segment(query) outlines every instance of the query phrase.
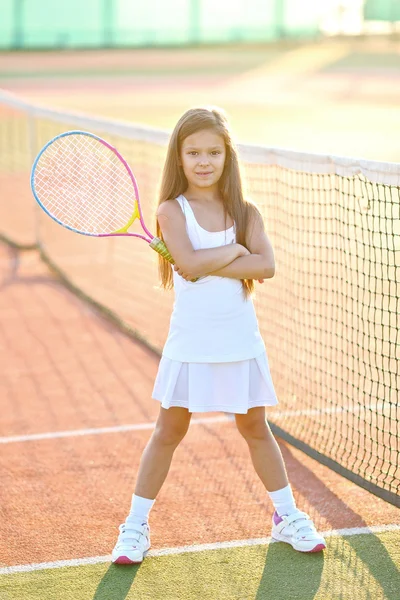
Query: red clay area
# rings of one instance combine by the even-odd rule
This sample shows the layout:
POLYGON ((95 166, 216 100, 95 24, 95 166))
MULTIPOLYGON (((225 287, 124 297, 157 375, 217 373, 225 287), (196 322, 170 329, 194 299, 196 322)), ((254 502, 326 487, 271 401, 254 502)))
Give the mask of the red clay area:
MULTIPOLYGON (((1 436, 10 436, 153 422, 158 414, 159 404, 150 397, 159 359, 139 343, 125 336, 97 315, 91 307, 76 298, 51 276, 35 252, 19 253, 0 245, 0 356, 2 375, 0 384, 1 436)), ((7 443, 2 444, 0 501, 3 509, 0 560, 1 565, 23 564, 110 554, 118 532, 118 526, 128 512, 141 452, 151 434, 151 429, 7 443)), ((269 536, 272 507, 251 465, 246 444, 237 431, 233 421, 193 425, 176 452, 168 478, 155 504, 151 517, 153 548, 269 536)), ((366 526, 398 522, 399 510, 363 490, 281 441, 281 446, 299 507, 309 512, 322 530, 366 526)))

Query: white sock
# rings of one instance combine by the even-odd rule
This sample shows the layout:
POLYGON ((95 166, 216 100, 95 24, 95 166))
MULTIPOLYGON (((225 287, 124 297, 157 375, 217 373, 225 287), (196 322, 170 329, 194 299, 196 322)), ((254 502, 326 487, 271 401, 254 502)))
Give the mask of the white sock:
POLYGON ((273 504, 275 509, 279 516, 292 514, 296 509, 296 505, 290 484, 286 486, 286 487, 276 491, 268 492, 268 494, 273 504))
POLYGON ((130 512, 127 518, 127 520, 142 524, 147 523, 149 518, 149 514, 154 504, 155 499, 149 499, 142 497, 133 494, 132 499, 130 512))

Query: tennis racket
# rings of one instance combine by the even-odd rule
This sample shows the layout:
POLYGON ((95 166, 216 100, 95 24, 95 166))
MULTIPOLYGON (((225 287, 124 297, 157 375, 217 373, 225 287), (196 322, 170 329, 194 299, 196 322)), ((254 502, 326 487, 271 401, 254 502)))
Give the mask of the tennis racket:
POLYGON ((172 264, 175 263, 164 242, 150 233, 144 222, 139 197, 138 185, 131 169, 117 149, 103 139, 91 133, 82 131, 69 131, 52 138, 40 151, 33 164, 31 175, 31 188, 34 196, 39 205, 53 220, 70 230, 80 234, 97 237, 118 236, 131 236, 145 240, 152 248, 172 264), (127 232, 136 219, 139 219, 144 234, 127 232))

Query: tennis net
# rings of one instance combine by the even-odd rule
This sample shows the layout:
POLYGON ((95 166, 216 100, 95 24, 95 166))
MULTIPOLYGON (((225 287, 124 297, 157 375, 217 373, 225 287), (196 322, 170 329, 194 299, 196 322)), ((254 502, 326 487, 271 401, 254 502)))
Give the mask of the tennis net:
MULTIPOLYGON (((400 324, 400 165, 239 145, 247 189, 261 210, 276 254, 277 275, 257 288, 255 302, 280 405, 269 412, 269 421, 275 433, 326 465, 389 502, 399 505, 400 401, 400 324)), ((99 134, 115 145, 133 168, 139 184, 145 221, 151 231, 155 228, 154 210, 168 136, 168 132, 35 106, 5 92, 0 92, 0 229, 3 239, 22 247, 38 246, 44 260, 77 292, 103 309, 126 331, 133 332, 159 353, 167 333, 173 294, 158 289, 157 258, 144 243, 127 238, 87 238, 61 228, 37 208, 28 186, 32 160, 44 143, 62 131, 79 128, 99 134)))

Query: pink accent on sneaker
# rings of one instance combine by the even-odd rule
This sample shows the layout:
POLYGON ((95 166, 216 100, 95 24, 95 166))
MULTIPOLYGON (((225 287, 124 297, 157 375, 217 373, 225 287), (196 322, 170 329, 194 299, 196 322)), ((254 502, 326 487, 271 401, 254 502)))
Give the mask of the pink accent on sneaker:
POLYGON ((136 562, 131 560, 127 557, 125 556, 121 556, 113 563, 116 564, 138 564, 142 561, 138 561, 136 562))
POLYGON ((307 514, 297 511, 291 515, 284 515, 280 516, 275 510, 272 520, 272 530, 271 535, 273 540, 285 542, 291 545, 296 550, 303 552, 310 553, 320 552, 326 549, 326 544, 322 536, 317 533, 314 525, 310 519, 310 534, 307 533, 300 538, 295 534, 301 532, 301 526, 298 530, 295 524, 297 516, 304 521, 309 518, 307 514), (286 534, 281 533, 281 523, 284 532, 286 528, 285 525, 286 525, 293 530, 290 534, 287 530, 286 534), (314 547, 311 545, 314 541, 314 547), (294 518, 294 525, 292 524, 294 518))
POLYGON ((309 553, 313 553, 318 552, 325 550, 326 546, 323 544, 319 544, 313 548, 313 549, 305 552, 309 553))

